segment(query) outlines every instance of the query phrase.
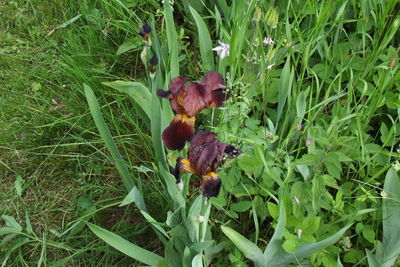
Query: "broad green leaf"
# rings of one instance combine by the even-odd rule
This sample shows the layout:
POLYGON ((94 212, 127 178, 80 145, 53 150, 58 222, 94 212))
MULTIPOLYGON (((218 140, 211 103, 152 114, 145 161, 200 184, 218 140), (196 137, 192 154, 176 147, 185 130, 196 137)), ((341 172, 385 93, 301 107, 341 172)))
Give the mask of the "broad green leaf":
POLYGON ((256 245, 246 238, 234 230, 226 226, 221 226, 221 229, 226 236, 242 251, 245 256, 246 257, 254 262, 259 262, 261 257, 262 257, 262 252, 256 245))
POLYGON ((297 115, 298 118, 302 119, 304 116, 306 112, 306 99, 308 94, 309 88, 306 89, 308 90, 303 91, 302 90, 298 96, 296 103, 297 115))
POLYGON ((351 249, 350 247, 346 253, 345 253, 343 257, 343 261, 346 263, 351 263, 350 267, 351 266, 354 266, 358 261, 364 257, 363 252, 355 248, 351 247, 351 249))
POLYGON ((202 258, 202 254, 200 254, 202 253, 198 254, 193 258, 191 266, 194 267, 203 267, 202 258))
POLYGON ((323 194, 325 194, 325 184, 323 179, 322 176, 318 175, 316 176, 315 176, 312 182, 311 195, 312 193, 312 204, 314 211, 318 211, 320 208, 320 199, 323 194))
POLYGON ((143 199, 140 192, 137 188, 135 185, 129 192, 125 198, 124 198, 119 206, 120 207, 127 205, 131 203, 135 202, 139 210, 146 210, 145 203, 141 201, 143 201, 143 199))
POLYGON ((317 217, 315 216, 313 217, 308 217, 303 220, 300 227, 303 231, 305 233, 316 233, 320 225, 321 217, 317 217))
POLYGON ((254 202, 254 206, 257 213, 257 216, 261 218, 262 222, 265 219, 268 213, 268 211, 267 206, 262 197, 257 195, 256 197, 255 195, 253 202, 254 202))
POLYGON ((121 156, 115 143, 107 126, 101 113, 100 107, 96 97, 93 91, 88 85, 84 84, 84 89, 87 101, 93 118, 102 138, 104 141, 107 148, 110 152, 115 162, 116 167, 118 170, 124 183, 126 188, 128 191, 134 186, 132 178, 124 161, 121 156))
POLYGON ((159 231, 167 238, 170 238, 168 234, 163 228, 161 225, 161 223, 157 222, 151 215, 146 212, 141 210, 142 215, 144 216, 146 220, 150 223, 159 231))
POLYGON ((304 181, 306 181, 310 175, 310 172, 307 165, 299 164, 300 165, 296 165, 296 166, 298 170, 301 174, 303 177, 304 181))
POLYGON ((308 165, 306 166, 312 165, 316 165, 319 161, 318 157, 316 155, 312 154, 305 154, 299 159, 295 161, 295 164, 298 165, 308 165))
POLYGON ((366 249, 366 253, 369 267, 381 267, 381 265, 379 263, 377 258, 372 254, 370 250, 366 249))
POLYGON ((20 198, 22 195, 22 190, 23 192, 22 183, 22 176, 19 174, 16 175, 16 181, 15 179, 14 186, 17 194, 20 198))
POLYGON ((204 241, 207 232, 208 222, 211 210, 211 200, 205 198, 204 202, 205 201, 203 209, 203 221, 200 226, 200 241, 204 241))
MULTIPOLYGON (((2 247, 6 247, 6 245, 12 240, 18 236, 18 234, 16 233, 11 233, 3 237, 2 238, 2 239, 0 243, 0 250, 2 247)), ((0 229, 1 231, 1 227, 0 229)))
POLYGON ((339 190, 339 187, 336 181, 332 176, 328 175, 323 175, 322 177, 324 181, 325 185, 335 189, 339 190))
POLYGON ((33 231, 29 216, 28 217, 28 212, 26 211, 25 215, 26 231, 29 234, 33 234, 33 231))
POLYGON ((205 241, 193 244, 190 248, 191 249, 197 252, 198 253, 202 252, 201 251, 206 249, 213 245, 215 241, 211 240, 206 240, 208 241, 205 241))
POLYGON ((163 178, 167 186, 167 189, 170 196, 176 203, 180 208, 185 208, 186 204, 185 200, 182 195, 182 194, 178 189, 176 183, 175 177, 168 171, 166 170, 161 166, 160 167, 160 171, 163 178))
POLYGON ((400 219, 400 183, 399 178, 396 172, 393 168, 390 168, 387 173, 384 184, 384 189, 385 197, 383 201, 383 232, 382 253, 378 254, 381 263, 385 266, 390 266, 389 262, 394 262, 396 257, 400 254, 400 229, 399 225, 400 219))
POLYGON ((21 230, 19 230, 13 227, 3 227, 1 228, 0 229, 0 236, 3 235, 13 233, 21 233, 21 230))
POLYGON ((289 240, 284 240, 286 241, 282 244, 282 248, 287 252, 290 253, 294 253, 296 250, 298 244, 298 240, 292 239, 287 239, 289 240))
POLYGON ((141 38, 132 38, 127 40, 121 45, 120 45, 116 53, 116 55, 120 55, 131 50, 136 49, 142 46, 142 42, 141 38))
POLYGON ((103 82, 102 84, 109 87, 113 88, 122 93, 125 93, 132 98, 132 99, 144 112, 147 116, 147 120, 151 118, 151 107, 152 95, 149 89, 142 84, 143 83, 124 81, 114 81, 112 82, 103 82))
POLYGON ((190 236, 191 240, 195 240, 199 242, 199 239, 198 239, 200 231, 200 224, 198 219, 201 212, 203 196, 199 195, 193 203, 190 208, 188 213, 189 223, 190 221, 188 232, 190 236))
POLYGON ((169 71, 172 79, 173 78, 179 76, 179 60, 178 56, 179 48, 179 42, 175 27, 175 24, 173 19, 173 15, 172 8, 169 2, 170 1, 164 1, 164 15, 166 27, 168 47, 169 57, 170 68, 169 71))
POLYGON ((245 201, 243 200, 238 202, 230 205, 230 209, 237 212, 244 212, 250 209, 252 205, 252 202, 250 201, 245 201))
POLYGON ((22 231, 23 229, 23 227, 18 223, 14 217, 6 215, 2 215, 1 217, 5 222, 8 227, 11 227, 18 231, 22 231))
POLYGON ((363 237, 369 241, 369 242, 374 243, 375 239, 375 233, 373 228, 371 227, 373 226, 368 225, 364 225, 362 232, 363 237))
POLYGON ((277 219, 278 217, 278 205, 275 205, 277 204, 271 202, 267 202, 267 205, 268 211, 271 217, 274 217, 272 218, 277 219))
POLYGON ((287 58, 280 77, 280 81, 278 95, 278 102, 277 115, 276 124, 277 126, 284 107, 289 94, 291 90, 291 83, 290 62, 290 56, 287 57, 287 58))
POLYGON ((187 247, 185 247, 183 255, 183 267, 190 267, 191 265, 191 256, 190 249, 187 247))
POLYGON ((86 223, 94 234, 111 246, 128 256, 141 262, 145 264, 151 265, 155 265, 159 264, 165 260, 158 255, 154 253, 140 247, 107 230, 96 225, 86 222, 86 223))
POLYGON ((283 241, 282 239, 286 224, 286 212, 285 207, 282 200, 281 200, 279 204, 279 215, 278 222, 273 235, 268 245, 263 254, 263 261, 267 267, 269 263, 270 264, 273 265, 276 260, 276 257, 283 251, 282 247, 283 241))
POLYGON ((212 44, 210 36, 209 31, 201 16, 196 12, 197 11, 190 6, 189 7, 191 12, 195 20, 197 26, 199 39, 200 53, 202 61, 202 66, 204 67, 203 71, 205 72, 207 71, 214 70, 215 66, 214 65, 213 53, 212 48, 212 44))
POLYGON ((160 103, 157 97, 153 94, 151 97, 151 131, 152 135, 153 147, 156 159, 165 169, 169 168, 165 154, 164 146, 162 140, 162 127, 165 123, 165 118, 160 107, 160 103))
POLYGON ((351 225, 347 225, 334 234, 327 238, 318 242, 306 244, 302 244, 298 245, 298 248, 294 254, 282 253, 279 254, 276 259, 277 259, 276 264, 279 265, 286 265, 290 263, 295 263, 300 259, 308 257, 314 253, 318 252, 331 245, 338 241, 341 237, 351 225))

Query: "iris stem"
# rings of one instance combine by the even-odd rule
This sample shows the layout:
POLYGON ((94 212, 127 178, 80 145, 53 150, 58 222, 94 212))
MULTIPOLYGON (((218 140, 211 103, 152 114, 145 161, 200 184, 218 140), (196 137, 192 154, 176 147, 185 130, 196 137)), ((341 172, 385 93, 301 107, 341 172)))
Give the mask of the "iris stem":
POLYGON ((208 198, 203 196, 202 198, 202 202, 200 216, 202 216, 203 220, 200 224, 199 239, 198 237, 199 242, 203 242, 204 241, 207 229, 208 223, 209 214, 210 214, 211 203, 208 198))

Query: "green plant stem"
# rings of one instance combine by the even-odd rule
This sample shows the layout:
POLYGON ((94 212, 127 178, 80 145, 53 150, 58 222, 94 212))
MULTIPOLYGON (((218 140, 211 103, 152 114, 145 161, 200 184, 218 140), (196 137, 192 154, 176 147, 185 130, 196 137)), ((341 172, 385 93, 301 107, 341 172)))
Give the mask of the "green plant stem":
POLYGON ((207 207, 206 209, 207 203, 207 198, 203 196, 202 199, 202 201, 200 215, 201 216, 203 217, 203 221, 201 222, 200 223, 200 227, 199 236, 198 238, 199 242, 203 242, 204 240, 205 235, 203 235, 203 232, 206 232, 207 227, 208 223, 208 217, 206 221, 206 213, 207 207))

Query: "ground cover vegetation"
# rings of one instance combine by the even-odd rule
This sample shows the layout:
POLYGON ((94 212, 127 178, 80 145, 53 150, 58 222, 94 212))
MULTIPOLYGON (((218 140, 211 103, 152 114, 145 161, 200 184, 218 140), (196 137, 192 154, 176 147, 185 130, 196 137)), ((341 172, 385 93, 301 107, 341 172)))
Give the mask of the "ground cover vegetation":
POLYGON ((257 266, 393 266, 400 251, 399 117, 400 113, 399 83, 400 7, 398 1, 163 1, 82 1, 62 0, 50 4, 44 1, 2 1, 0 17, 0 111, 0 156, 1 184, 0 260, 4 266, 61 265, 134 266, 142 264, 165 266, 247 266, 253 264, 257 266), (188 126, 187 144, 177 143, 172 130, 188 126), (177 88, 172 79, 179 76, 198 83, 177 88), (221 74, 224 83, 203 79, 210 72, 221 74), (203 160, 212 153, 211 161, 203 160))

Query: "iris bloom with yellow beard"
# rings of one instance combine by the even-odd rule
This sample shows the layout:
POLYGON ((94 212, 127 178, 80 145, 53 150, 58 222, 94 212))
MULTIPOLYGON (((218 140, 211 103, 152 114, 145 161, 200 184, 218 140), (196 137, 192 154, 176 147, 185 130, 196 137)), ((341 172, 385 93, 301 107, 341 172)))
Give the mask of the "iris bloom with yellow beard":
POLYGON ((222 106, 223 102, 229 97, 226 90, 224 81, 220 73, 216 72, 208 72, 200 82, 192 82, 188 83, 188 77, 176 77, 170 82, 168 91, 158 90, 156 94, 160 97, 169 99, 173 110, 176 115, 168 127, 163 131, 162 136, 165 146, 171 150, 181 150, 184 148, 186 141, 188 141, 193 137, 194 133, 195 118, 196 114, 207 108, 218 107, 222 106))
POLYGON ((208 198, 213 197, 217 197, 219 193, 221 185, 221 181, 217 173, 217 169, 222 163, 225 158, 235 158, 242 153, 232 145, 219 142, 216 138, 216 133, 200 131, 191 139, 191 144, 188 150, 188 158, 184 158, 180 157, 177 159, 176 166, 172 173, 176 176, 177 183, 181 183, 180 174, 183 173, 191 173, 197 176, 201 177, 201 186, 204 196, 208 198))

